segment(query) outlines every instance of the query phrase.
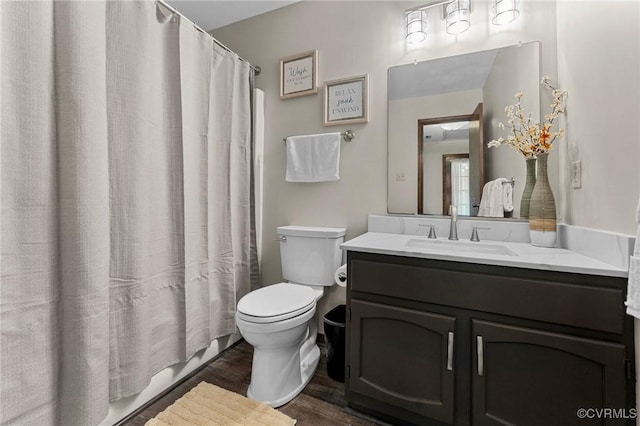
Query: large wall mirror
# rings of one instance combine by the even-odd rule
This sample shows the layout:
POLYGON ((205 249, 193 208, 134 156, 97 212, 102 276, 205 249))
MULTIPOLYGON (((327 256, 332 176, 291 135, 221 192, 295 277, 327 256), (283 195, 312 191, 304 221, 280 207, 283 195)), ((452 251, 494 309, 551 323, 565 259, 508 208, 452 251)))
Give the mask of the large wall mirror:
POLYGON ((540 42, 532 42, 518 45, 391 67, 388 73, 388 213, 446 215, 450 204, 457 205, 459 214, 477 216, 484 183, 505 177, 513 186, 513 212, 504 216, 518 218, 520 201, 525 182, 526 166, 523 156, 506 146, 487 148, 487 142, 505 135, 505 130, 499 128, 498 123, 508 121, 503 108, 515 102, 516 92, 525 92, 522 104, 525 110, 533 112, 532 118, 538 121, 540 108, 539 82, 540 78, 540 42))

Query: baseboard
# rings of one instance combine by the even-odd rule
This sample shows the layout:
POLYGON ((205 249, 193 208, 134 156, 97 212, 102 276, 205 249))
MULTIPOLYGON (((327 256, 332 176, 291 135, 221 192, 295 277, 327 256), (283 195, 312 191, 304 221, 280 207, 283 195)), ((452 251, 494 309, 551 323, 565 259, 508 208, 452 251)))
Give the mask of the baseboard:
POLYGON ((381 426, 394 426, 394 423, 388 423, 379 418, 366 414, 348 406, 344 407, 344 412, 350 415, 354 416, 374 424, 381 426))

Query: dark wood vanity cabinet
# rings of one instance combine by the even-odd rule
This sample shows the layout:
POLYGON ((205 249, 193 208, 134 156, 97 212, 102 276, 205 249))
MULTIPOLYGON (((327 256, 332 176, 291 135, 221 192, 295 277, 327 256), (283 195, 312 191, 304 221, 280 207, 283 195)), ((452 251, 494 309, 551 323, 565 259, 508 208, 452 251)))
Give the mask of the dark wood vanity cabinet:
POLYGON ((379 400, 390 402, 395 406, 417 415, 432 418, 451 423, 454 417, 454 379, 452 362, 455 325, 455 317, 355 300, 351 300, 351 322, 352 340, 361 344, 351 346, 353 362, 351 366, 349 385, 352 391, 379 400))
POLYGON ((472 417, 474 425, 503 425, 507 424, 530 425, 561 425, 582 424, 586 421, 578 417, 577 410, 581 408, 627 408, 626 388, 625 345, 596 340, 578 338, 570 335, 483 321, 472 320, 472 333, 475 338, 473 354, 472 389, 472 417))
POLYGON ((632 318, 623 314, 627 279, 362 253, 350 251, 348 255, 347 375, 346 398, 349 406, 397 424, 440 425, 539 425, 634 424, 635 384, 632 318), (579 418, 580 408, 589 409, 592 418, 596 409, 611 408, 607 415, 591 419, 579 418))

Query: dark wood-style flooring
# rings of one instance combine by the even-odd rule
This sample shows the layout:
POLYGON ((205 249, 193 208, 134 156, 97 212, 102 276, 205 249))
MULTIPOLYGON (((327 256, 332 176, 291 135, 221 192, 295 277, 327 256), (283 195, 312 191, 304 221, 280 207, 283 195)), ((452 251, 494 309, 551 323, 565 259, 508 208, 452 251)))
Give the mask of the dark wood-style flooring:
MULTIPOLYGON (((320 345, 323 354, 317 370, 311 381, 305 388, 302 393, 285 405, 277 409, 298 421, 296 426, 310 426, 343 425, 366 426, 382 424, 360 418, 345 411, 344 384, 335 381, 328 377, 326 370, 326 359, 324 345, 320 345)), ((245 396, 250 382, 251 366, 253 347, 244 341, 229 349, 203 369, 163 397, 123 424, 129 426, 141 426, 166 408, 200 382, 204 381, 245 396)))

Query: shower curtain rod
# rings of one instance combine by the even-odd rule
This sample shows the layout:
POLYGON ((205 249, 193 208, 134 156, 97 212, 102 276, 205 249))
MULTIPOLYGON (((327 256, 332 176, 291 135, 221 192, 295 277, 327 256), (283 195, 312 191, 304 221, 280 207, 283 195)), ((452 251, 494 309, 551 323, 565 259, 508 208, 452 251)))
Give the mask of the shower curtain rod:
POLYGON ((245 59, 241 57, 234 52, 228 47, 219 41, 214 37, 206 31, 204 30, 172 6, 163 0, 156 0, 156 2, 161 4, 168 9, 179 16, 187 21, 195 27, 199 31, 203 33, 208 35, 217 45, 221 47, 227 51, 236 55, 242 61, 248 63, 255 74, 256 77, 260 74, 261 70, 260 66, 255 66, 245 59))

